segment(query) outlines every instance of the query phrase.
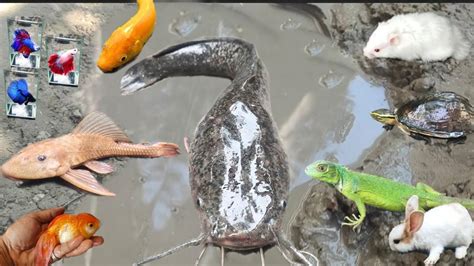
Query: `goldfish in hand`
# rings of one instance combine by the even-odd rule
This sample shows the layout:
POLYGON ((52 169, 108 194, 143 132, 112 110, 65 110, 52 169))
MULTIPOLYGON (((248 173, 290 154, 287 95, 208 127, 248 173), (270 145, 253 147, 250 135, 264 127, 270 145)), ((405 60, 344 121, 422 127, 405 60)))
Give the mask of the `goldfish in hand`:
POLYGON ((138 8, 138 12, 124 24, 117 28, 111 35, 104 45, 101 53, 97 62, 97 66, 104 72, 112 72, 124 65, 133 59, 138 55, 153 32, 156 19, 156 14, 153 0, 137 0, 138 8))
POLYGON ((34 102, 37 100, 31 94, 28 90, 28 84, 26 80, 24 79, 18 79, 20 80, 15 80, 10 83, 7 89, 7 93, 11 100, 16 103, 22 105, 20 104, 24 104, 26 105, 30 102, 34 102))
POLYGON ((100 220, 88 213, 81 213, 76 215, 68 214, 63 214, 56 217, 50 222, 45 232, 40 237, 36 245, 36 255, 35 266, 48 266, 50 262, 51 256, 54 249, 58 244, 63 244, 81 236, 87 239, 91 238, 100 227, 100 220))
POLYGON ((28 58, 29 57, 30 53, 38 51, 40 48, 32 41, 30 36, 28 32, 26 30, 22 29, 16 29, 14 33, 13 43, 11 45, 12 49, 17 52, 21 54, 26 58, 28 58))
POLYGON ((141 157, 145 158, 168 157, 173 157, 180 153, 177 145, 173 143, 163 143, 159 142, 151 145, 139 144, 132 144, 127 135, 104 114, 99 112, 93 112, 85 117, 71 133, 60 137, 44 140, 27 146, 1 166, 1 171, 4 176, 11 179, 41 179, 59 176, 74 185, 84 190, 101 195, 114 196, 115 194, 109 191, 100 184, 88 170, 80 169, 73 169, 79 166, 83 166, 99 174, 107 174, 113 172, 113 167, 104 162, 96 161, 96 159, 111 157, 141 157))
POLYGON ((74 70, 74 56, 79 51, 75 48, 73 49, 67 50, 63 52, 58 54, 56 53, 51 54, 48 60, 48 65, 51 72, 55 74, 62 75, 66 75, 70 72, 74 70))

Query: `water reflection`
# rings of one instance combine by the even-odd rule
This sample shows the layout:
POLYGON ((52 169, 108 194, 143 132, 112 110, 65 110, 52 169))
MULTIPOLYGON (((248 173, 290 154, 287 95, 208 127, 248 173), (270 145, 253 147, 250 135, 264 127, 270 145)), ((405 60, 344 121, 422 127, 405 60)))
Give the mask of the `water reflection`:
MULTIPOLYGON (((292 160, 292 169, 295 169, 297 174, 296 180, 292 184, 292 188, 310 179, 304 174, 304 167, 308 164, 316 160, 325 159, 334 159, 343 164, 350 164, 356 162, 361 155, 363 151, 370 147, 374 142, 385 130, 369 116, 371 110, 382 107, 387 107, 388 105, 385 100, 384 89, 370 84, 360 76, 355 76, 349 83, 347 87, 347 95, 340 99, 341 103, 333 107, 333 111, 328 114, 332 120, 336 121, 336 127, 332 130, 326 132, 323 138, 323 143, 314 145, 312 151, 313 154, 299 162, 292 160)), ((298 120, 302 124, 312 119, 317 117, 317 106, 307 96, 307 100, 302 101, 307 108, 298 110, 302 116, 298 120)), ((311 143, 310 139, 306 142, 311 143)), ((317 129, 319 126, 313 126, 317 129)))
MULTIPOLYGON (((157 18, 155 33, 145 46, 137 61, 166 47, 185 41, 220 35, 238 35, 255 44, 259 54, 267 67, 270 77, 270 93, 273 116, 280 130, 280 135, 290 163, 293 188, 309 179, 302 170, 309 163, 316 159, 333 156, 343 163, 353 163, 364 152, 383 131, 379 123, 372 120, 369 115, 370 110, 386 106, 383 89, 372 86, 362 78, 357 76, 357 67, 351 60, 341 55, 337 48, 331 46, 319 35, 317 28, 312 32, 297 30, 280 31, 281 20, 295 14, 263 4, 246 5, 207 5, 188 3, 157 3, 157 9, 165 11, 157 18), (198 25, 185 37, 169 32, 169 25, 181 10, 191 10, 202 17, 198 25), (330 90, 318 83, 318 77, 328 73, 329 68, 345 78, 330 90), (326 46, 317 56, 310 56, 303 49, 315 39, 326 46)), ((125 97, 120 96, 119 84, 120 78, 128 66, 112 74, 104 75, 94 67, 94 72, 86 77, 88 83, 80 84, 87 110, 100 110, 107 114, 137 142, 169 141, 179 144, 182 154, 175 158, 141 159, 129 159, 105 180, 105 186, 118 194, 114 199, 98 198, 97 214, 105 224, 101 231, 108 243, 92 254, 92 265, 129 265, 137 259, 166 249, 186 241, 199 233, 199 217, 191 199, 188 168, 188 157, 181 140, 186 136, 192 140, 194 130, 202 117, 213 105, 217 96, 230 83, 226 80, 207 77, 179 78, 167 79, 137 94, 125 97), (117 254, 112 259, 110 254, 117 254)), ((199 254, 200 248, 190 248, 153 265, 190 265, 199 254)), ((109 19, 103 29, 95 34, 90 44, 98 49, 90 56, 96 59, 103 41, 102 36, 108 36, 125 18, 117 16, 109 19)), ((249 260, 259 264, 259 255, 251 254, 246 256, 229 255, 226 265, 238 265, 249 260)), ((266 257, 268 265, 286 265, 278 252, 271 249, 266 257)), ((67 261, 72 265, 84 265, 84 258, 75 258, 67 261)), ((302 28, 315 28, 311 20, 301 20, 302 28)), ((88 196, 81 208, 88 209, 91 203, 88 196)), ((286 215, 292 215, 296 209, 287 208, 286 215)), ((131 15, 136 9, 132 4, 127 11, 131 15)), ((211 261, 219 262, 218 253, 211 261)), ((317 47, 307 47, 315 53, 317 47)), ((293 203, 300 200, 295 196, 293 203)))

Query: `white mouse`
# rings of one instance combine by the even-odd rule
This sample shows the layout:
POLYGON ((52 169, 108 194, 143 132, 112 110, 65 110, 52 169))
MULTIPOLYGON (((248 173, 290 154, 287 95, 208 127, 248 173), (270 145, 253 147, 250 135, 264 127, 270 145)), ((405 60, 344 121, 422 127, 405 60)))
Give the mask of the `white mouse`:
POLYGON ((442 61, 452 57, 457 60, 465 59, 469 55, 471 44, 464 36, 457 26, 450 22, 448 18, 429 12, 424 13, 414 13, 397 15, 386 21, 379 23, 377 28, 370 37, 363 51, 364 55, 370 59, 377 57, 380 58, 396 58, 411 61, 409 60, 421 59, 424 61, 442 61))
POLYGON ((389 235, 389 245, 392 250, 402 252, 406 252, 416 250, 424 250, 429 251, 429 257, 424 261, 426 265, 434 265, 439 259, 441 254, 445 248, 455 248, 455 257, 460 260, 466 256, 468 247, 471 243, 474 236, 473 222, 467 209, 458 203, 445 204, 434 208, 424 213, 418 210, 418 196, 414 195, 408 200, 405 211, 405 222, 393 228, 389 235))

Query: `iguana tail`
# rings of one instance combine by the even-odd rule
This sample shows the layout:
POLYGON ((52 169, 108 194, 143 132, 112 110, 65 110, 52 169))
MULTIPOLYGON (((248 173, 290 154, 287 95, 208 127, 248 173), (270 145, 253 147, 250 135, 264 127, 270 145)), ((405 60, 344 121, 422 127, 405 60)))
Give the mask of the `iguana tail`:
POLYGON ((429 207, 435 207, 444 204, 455 203, 459 203, 465 207, 466 208, 472 210, 474 210, 474 200, 452 197, 442 196, 439 201, 433 202, 435 204, 427 204, 432 206, 429 207))

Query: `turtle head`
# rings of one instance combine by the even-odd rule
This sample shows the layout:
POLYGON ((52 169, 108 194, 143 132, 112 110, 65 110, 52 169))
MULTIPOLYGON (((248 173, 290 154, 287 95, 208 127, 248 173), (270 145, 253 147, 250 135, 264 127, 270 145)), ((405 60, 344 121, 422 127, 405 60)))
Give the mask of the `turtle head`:
POLYGON ((377 121, 387 125, 394 125, 396 124, 396 120, 395 115, 394 113, 387 109, 379 109, 372 111, 370 114, 374 120, 375 119, 377 121))
POLYGON ((321 160, 313 163, 307 166, 305 170, 306 174, 311 177, 330 184, 336 185, 339 181, 342 176, 345 167, 341 165, 327 161, 321 160))

